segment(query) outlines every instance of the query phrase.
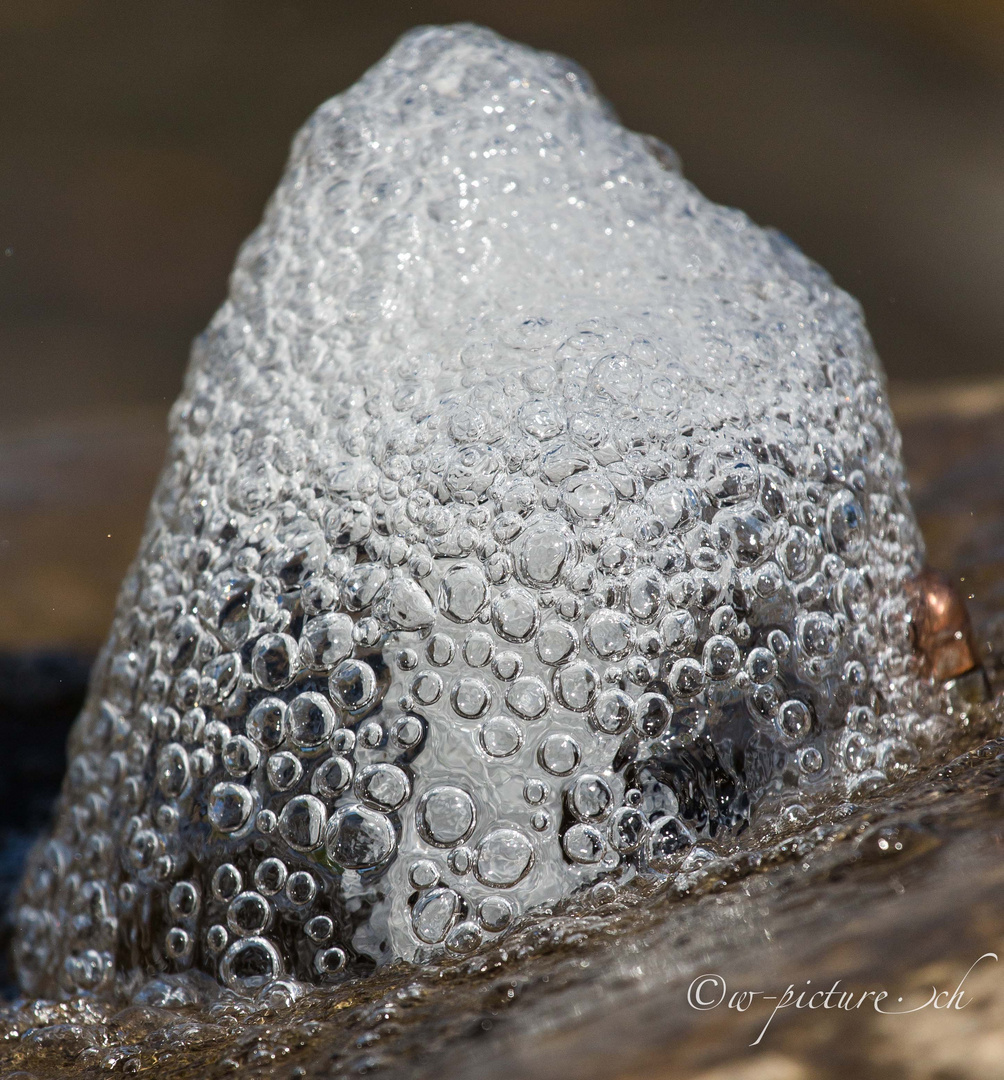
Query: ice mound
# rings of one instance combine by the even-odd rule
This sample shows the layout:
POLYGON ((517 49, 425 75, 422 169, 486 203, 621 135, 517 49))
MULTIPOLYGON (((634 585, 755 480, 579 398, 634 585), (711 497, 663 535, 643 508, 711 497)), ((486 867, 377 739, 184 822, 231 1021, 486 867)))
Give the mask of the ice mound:
POLYGON ((296 138, 286 175, 236 265, 229 298, 195 346, 184 390, 171 415, 172 448, 72 745, 54 838, 34 855, 19 898, 17 960, 27 992, 76 993, 155 971, 205 970, 233 989, 251 989, 283 974, 321 982, 368 963, 470 952, 527 913, 596 883, 608 891, 638 874, 670 874, 696 845, 729 847, 902 769, 940 732, 911 648, 904 582, 922 563, 883 379, 857 304, 781 236, 703 198, 679 173, 669 148, 621 128, 580 69, 472 26, 412 31, 355 86, 320 107, 296 138))

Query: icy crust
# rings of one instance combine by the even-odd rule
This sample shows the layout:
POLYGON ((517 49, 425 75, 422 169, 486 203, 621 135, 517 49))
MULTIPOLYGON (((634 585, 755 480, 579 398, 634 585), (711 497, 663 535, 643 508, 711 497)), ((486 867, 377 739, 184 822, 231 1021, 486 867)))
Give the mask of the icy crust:
POLYGON ((185 389, 171 416, 172 443, 142 544, 71 742, 71 760, 53 840, 35 855, 21 892, 17 960, 28 993, 78 993, 146 972, 204 970, 235 990, 251 990, 281 975, 322 982, 364 963, 470 952, 527 913, 593 883, 672 873, 696 846, 730 849, 906 768, 942 734, 911 654, 903 584, 922 559, 881 374, 857 304, 782 238, 705 199, 676 172, 671 150, 621 128, 578 69, 473 27, 413 31, 354 87, 321 107, 297 136, 286 175, 236 265, 229 298, 195 346, 185 389))

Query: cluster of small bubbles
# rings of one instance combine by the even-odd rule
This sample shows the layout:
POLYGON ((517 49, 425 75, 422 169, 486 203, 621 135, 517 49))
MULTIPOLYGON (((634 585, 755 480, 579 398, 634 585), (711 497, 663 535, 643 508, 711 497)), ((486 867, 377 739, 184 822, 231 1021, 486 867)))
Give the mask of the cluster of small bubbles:
POLYGON ((937 723, 893 724, 891 716, 938 711, 912 656, 904 584, 922 559, 880 371, 855 303, 785 240, 704 199, 644 140, 619 127, 576 67, 471 27, 414 32, 354 88, 320 108, 303 131, 264 223, 241 251, 228 300, 196 345, 185 389, 171 416, 172 444, 139 555, 124 584, 114 626, 71 741, 68 773, 53 839, 34 855, 19 897, 17 963, 27 992, 63 995, 106 987, 133 972, 202 970, 247 993, 281 977, 330 982, 373 962, 469 954, 536 908, 582 889, 602 904, 635 875, 670 875, 695 845, 740 843, 803 820, 811 807, 914 767, 914 733, 937 723))

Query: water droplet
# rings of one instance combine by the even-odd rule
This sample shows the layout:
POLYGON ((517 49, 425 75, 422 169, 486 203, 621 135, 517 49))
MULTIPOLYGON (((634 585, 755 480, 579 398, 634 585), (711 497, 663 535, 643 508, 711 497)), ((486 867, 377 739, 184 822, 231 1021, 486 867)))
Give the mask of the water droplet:
POLYGON ((397 630, 416 631, 432 625, 435 619, 435 613, 431 600, 425 591, 414 581, 404 577, 394 577, 382 590, 374 602, 373 609, 374 615, 387 625, 397 630))
POLYGON ((823 757, 819 750, 814 747, 807 747, 800 751, 797 756, 798 764, 801 771, 805 774, 811 776, 817 774, 822 770, 824 762, 823 757))
POLYGON ((680 609, 668 612, 659 624, 660 635, 667 651, 671 655, 680 656, 690 652, 695 648, 697 641, 697 630, 694 618, 689 610, 680 609))
POLYGON ((824 659, 831 657, 836 651, 839 640, 839 631, 832 617, 824 612, 812 612, 798 616, 796 623, 796 640, 807 656, 824 659))
POLYGON ((642 621, 653 620, 661 605, 663 588, 660 576, 650 569, 637 571, 629 580, 626 593, 628 606, 635 617, 642 621))
POLYGON ((458 680, 455 685, 451 697, 452 706, 457 714, 466 719, 474 719, 483 715, 490 708, 492 699, 489 689, 480 679, 466 677, 458 680))
POLYGON ((777 727, 783 739, 790 742, 796 742, 806 737, 812 728, 812 715, 808 706, 802 701, 795 699, 790 699, 783 702, 778 710, 777 727))
POLYGON ((353 622, 347 614, 340 612, 326 612, 307 621, 304 625, 300 638, 299 659, 305 667, 317 670, 329 670, 341 660, 350 655, 353 647, 353 622))
POLYGON ((316 850, 322 845, 327 812, 323 803, 313 795, 301 795, 290 799, 283 808, 278 817, 278 831, 287 844, 295 850, 304 852, 316 850))
POLYGON ((510 652, 501 652, 496 657, 492 666, 493 674, 502 681, 510 681, 516 678, 522 671, 523 666, 521 657, 516 653, 510 652))
POLYGON ((285 884, 288 874, 287 866, 279 858, 271 857, 259 864, 254 873, 254 884, 256 889, 265 896, 271 896, 280 891, 285 884))
POLYGON ((422 740, 425 730, 425 725, 419 717, 412 715, 405 715, 395 721, 391 731, 391 736, 398 745, 404 749, 411 749, 417 746, 422 740))
POLYGON ((326 851, 330 861, 346 869, 361 870, 379 866, 388 861, 394 853, 397 842, 394 830, 387 818, 363 806, 348 805, 338 809, 329 820, 326 836, 326 851))
POLYGON ((222 753, 223 744, 231 737, 231 730, 229 726, 219 721, 212 721, 204 727, 204 741, 205 747, 211 754, 216 755, 222 753))
POLYGON ((441 667, 447 666, 453 661, 455 653, 455 645, 453 640, 448 634, 436 633, 430 639, 426 651, 429 660, 434 666, 441 667))
POLYGON ((406 648, 399 651, 395 659, 399 669, 403 671, 410 671, 416 669, 418 662, 418 654, 414 649, 406 648))
POLYGON ((856 773, 865 771, 874 765, 876 757, 875 748, 863 734, 853 731, 845 736, 843 742, 843 758, 849 770, 856 773))
POLYGON ((246 993, 259 989, 282 974, 282 962, 279 952, 267 939, 260 937, 249 937, 234 942, 225 952, 220 964, 220 976, 225 985, 232 990, 246 993))
POLYGON ((820 555, 817 541, 799 526, 793 526, 780 546, 779 560, 782 568, 789 579, 793 582, 801 582, 810 576, 815 569, 820 555))
POLYGON ((157 785, 166 798, 176 798, 182 794, 189 782, 190 772, 188 756, 184 748, 179 743, 169 743, 160 750, 157 759, 157 785))
POLYGON ((290 739, 298 748, 307 749, 322 745, 328 740, 338 723, 333 707, 327 699, 319 693, 312 691, 307 691, 296 696, 288 705, 287 720, 290 739))
POLYGON ((567 805, 570 812, 578 821, 589 822, 602 820, 608 814, 613 802, 613 795, 607 782, 599 776, 591 773, 583 773, 575 779, 568 789, 567 796, 567 805))
POLYGON ((344 505, 335 507, 327 514, 325 521, 325 533, 335 548, 342 548, 361 543, 369 535, 371 527, 371 512, 364 502, 353 501, 344 505))
POLYGON ((491 932, 499 932, 505 929, 511 922, 513 915, 513 906, 504 896, 488 896, 478 904, 477 915, 478 919, 484 929, 491 932))
POLYGON ((223 862, 214 873, 211 886, 214 897, 219 901, 225 902, 230 900, 242 890, 242 873, 232 864, 223 862))
POLYGON ((562 838, 562 847, 567 857, 573 862, 581 864, 594 864, 602 858, 605 846, 602 836, 599 831, 591 826, 583 824, 577 824, 570 827, 562 838))
POLYGON ((409 881, 417 889, 427 888, 436 883, 440 877, 435 864, 431 860, 421 859, 413 863, 409 870, 409 881))
POLYGON ((693 489, 682 485, 676 480, 663 480, 652 485, 646 496, 646 501, 659 521, 663 523, 667 531, 681 530, 701 517, 701 502, 693 489))
POLYGON ((738 647, 732 639, 722 634, 716 634, 709 638, 704 647, 703 654, 703 666, 707 677, 713 681, 721 681, 732 678, 736 673, 741 665, 742 659, 738 647))
POLYGON ((612 689, 603 692, 597 697, 592 714, 592 722, 597 730, 606 734, 618 734, 625 730, 631 722, 634 715, 634 706, 631 697, 622 690, 612 689))
POLYGON ((240 648, 250 638, 255 624, 250 611, 255 582, 250 576, 225 573, 215 578, 207 594, 207 608, 212 627, 225 647, 232 649, 240 648))
POLYGON ((531 777, 525 781, 523 792, 525 801, 531 805, 538 805, 546 798, 549 793, 548 786, 542 781, 536 778, 531 777))
POLYGON ((357 742, 357 735, 353 730, 345 728, 339 728, 333 733, 329 741, 329 746, 335 753, 344 754, 351 754, 357 742))
POLYGON ((229 934, 225 927, 219 924, 214 924, 207 929, 206 938, 207 947, 212 954, 218 954, 225 949, 229 940, 229 934))
POLYGON ((651 692, 640 695, 635 707, 634 727, 644 738, 655 738, 663 733, 673 716, 673 708, 662 694, 651 692))
POLYGON ((463 652, 466 663, 470 666, 476 668, 484 667, 491 661, 494 650, 494 645, 491 637, 487 634, 479 632, 471 632, 465 640, 463 652))
POLYGON ((261 749, 272 750, 279 746, 285 736, 285 719, 286 707, 284 702, 275 697, 266 697, 255 705, 248 716, 246 727, 247 734, 261 749))
POLYGON ((703 666, 697 661, 691 658, 684 658, 675 662, 671 667, 668 680, 670 690, 675 697, 684 699, 692 697, 704 688, 705 674, 703 666))
POLYGON ((259 685, 265 690, 276 690, 285 686, 290 680, 294 672, 294 662, 298 652, 297 643, 289 634, 266 634, 259 638, 255 645, 252 655, 252 672, 259 685))
POLYGON ((306 871, 297 871, 289 875, 286 884, 285 893, 288 900, 296 907, 304 908, 310 905, 316 897, 317 891, 317 885, 313 875, 306 871))
POLYGON ((492 604, 492 622, 496 632, 509 641, 520 642, 527 640, 536 629, 538 620, 538 611, 532 595, 525 589, 515 586, 501 593, 492 604))
MULTIPOLYGON (((208 661, 202 667, 199 688, 199 694, 203 704, 223 701, 232 693, 238 682, 242 669, 240 658, 236 653, 225 653, 208 661)), ((148 695, 151 690, 148 684, 148 695)))
POLYGON ((775 655, 768 648, 758 647, 751 650, 747 657, 746 664, 746 670, 752 682, 759 685, 763 685, 772 681, 777 675, 777 663, 775 655))
POLYGON ((416 902, 412 912, 412 925, 416 935, 425 942, 435 944, 443 941, 459 914, 461 903, 460 897, 454 890, 443 887, 434 889, 420 897, 416 902))
POLYGON ((451 847, 466 840, 473 831, 476 819, 475 806, 469 794, 461 788, 449 785, 439 785, 424 794, 416 807, 416 824, 420 835, 426 842, 438 847, 451 847))
POLYGON ((273 914, 271 906, 261 894, 255 891, 247 891, 239 894, 230 902, 227 912, 227 923, 232 932, 243 937, 259 934, 271 925, 273 914))
POLYGON ((168 956, 177 961, 190 952, 192 945, 191 938, 187 931, 179 927, 170 929, 165 937, 165 951, 168 956))
POLYGON ((476 950, 480 945, 482 941, 481 929, 474 922, 464 922, 453 928, 447 936, 445 944, 448 951, 457 955, 466 955, 476 950))
POLYGON ((330 675, 329 690, 333 699, 343 708, 350 712, 358 712, 368 707, 376 697, 377 685, 376 678, 371 667, 361 660, 348 659, 339 663, 330 675))
POLYGON ((447 859, 450 868, 457 876, 464 876, 471 870, 474 860, 474 855, 470 848, 461 846, 456 848, 450 852, 447 859))
POLYGON ((612 848, 623 854, 633 852, 641 846, 648 834, 648 820, 640 810, 631 806, 621 806, 612 814, 608 828, 608 834, 612 848))
POLYGON ((380 763, 367 766, 357 772, 353 787, 354 794, 360 801, 376 810, 391 811, 397 809, 407 801, 411 791, 411 784, 407 774, 400 768, 392 764, 380 763))
POLYGON ((677 817, 667 816, 653 821, 648 843, 650 861, 656 869, 668 869, 672 864, 674 858, 693 845, 695 837, 688 827, 677 817))
POLYGON ((625 354, 615 353, 600 359, 593 368, 589 382, 590 387, 595 394, 619 404, 628 404, 634 401, 640 392, 643 384, 643 376, 638 364, 625 354))
POLYGON ((362 611, 370 606, 385 583, 388 576, 387 570, 377 563, 364 563, 355 567, 342 582, 342 600, 346 610, 355 612, 362 611))
POLYGON ((543 441, 558 435, 564 430, 565 418, 564 410, 558 401, 546 399, 536 399, 524 403, 520 408, 518 414, 518 422, 521 429, 533 438, 543 441))
POLYGON ((535 641, 537 655, 542 662, 549 665, 558 665, 573 657, 578 648, 578 637, 573 627, 563 622, 552 621, 547 623, 538 631, 535 641))
POLYGON ((539 746, 537 754, 538 760, 543 768, 554 775, 563 776, 572 772, 578 764, 580 757, 580 751, 577 743, 571 736, 560 733, 553 733, 545 738, 539 746))
POLYGON ((574 523, 594 524, 610 517, 616 505, 616 493, 612 484, 602 474, 586 472, 571 476, 565 483, 564 505, 569 519, 574 523))
POLYGON ((767 638, 767 645, 777 658, 783 658, 787 656, 790 649, 790 639, 781 629, 774 629, 769 632, 767 638))
POLYGON ((322 976, 331 976, 342 970, 346 962, 346 954, 344 950, 336 946, 320 949, 315 953, 314 962, 314 969, 322 976))
POLYGON ((236 832, 248 821, 253 807, 253 798, 247 788, 236 783, 224 782, 215 785, 210 794, 207 816, 215 828, 224 833, 236 832))
POLYGON ((515 829, 497 828, 488 833, 478 845, 474 872, 482 884, 495 887, 510 887, 518 883, 529 873, 534 861, 533 847, 527 837, 515 829))
POLYGON ((516 680, 506 692, 506 703, 514 714, 527 721, 533 721, 539 719, 548 710, 548 694, 541 680, 533 676, 529 676, 516 680))
POLYGON ((741 445, 723 445, 703 454, 698 470, 698 478, 712 500, 719 505, 731 506, 756 499, 759 489, 759 469, 753 456, 741 445))
POLYGON ((476 619, 487 603, 488 595, 488 583, 482 570, 475 565, 463 564, 451 568, 444 576, 440 590, 440 606, 444 614, 454 621, 460 623, 468 623, 476 619))
POLYGON ((317 915, 308 920, 304 926, 304 932, 309 939, 316 944, 320 944, 331 939, 334 933, 334 925, 332 919, 325 915, 317 915))
POLYGON ((169 909, 173 917, 177 919, 190 918, 198 914, 201 902, 200 892, 197 885, 188 881, 180 881, 173 886, 169 895, 169 909))
POLYGON ((244 777, 258 766, 261 756, 259 748, 248 738, 242 735, 237 735, 230 738, 224 743, 221 755, 225 769, 232 777, 244 777))
POLYGON ((479 739, 482 747, 491 757, 502 758, 507 757, 517 752, 522 744, 522 734, 517 724, 513 721, 506 717, 493 717, 482 725, 479 734, 479 739))
POLYGON ((323 799, 330 800, 334 798, 344 790, 351 783, 353 775, 353 767, 349 759, 340 755, 333 755, 317 766, 311 778, 311 792, 323 799))
POLYGON ((443 688, 443 682, 440 676, 433 672, 421 672, 414 680, 412 684, 412 691, 416 699, 423 705, 432 705, 440 698, 443 688))
POLYGON ((853 561, 859 558, 865 549, 867 538, 865 513, 861 504, 850 491, 844 490, 835 494, 828 503, 826 514, 826 529, 838 553, 846 559, 853 561))
POLYGON ((275 791, 286 791, 298 784, 302 776, 303 768, 299 759, 287 750, 271 755, 267 763, 266 770, 270 786, 275 791))
POLYGON ((595 700, 598 687, 598 681, 596 673, 587 663, 576 661, 561 666, 554 672, 553 683, 556 697, 562 705, 573 711, 580 712, 588 710, 595 700))
POLYGON ((632 643, 632 624, 629 617, 619 612, 608 610, 602 610, 594 613, 587 621, 585 632, 585 641, 594 654, 601 659, 610 660, 622 659, 630 651, 632 643))

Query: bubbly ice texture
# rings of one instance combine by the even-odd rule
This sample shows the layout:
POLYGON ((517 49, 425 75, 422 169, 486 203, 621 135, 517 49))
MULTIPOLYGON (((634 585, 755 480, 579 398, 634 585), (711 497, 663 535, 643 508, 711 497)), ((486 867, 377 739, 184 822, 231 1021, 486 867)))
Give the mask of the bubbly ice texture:
POLYGON ((204 970, 239 991, 284 975, 325 982, 368 963, 466 953, 585 885, 611 890, 639 875, 668 875, 701 848, 729 849, 902 770, 944 734, 933 689, 913 657, 904 582, 923 561, 881 373, 857 304, 783 237, 707 200, 681 176, 671 149, 622 128, 578 67, 472 26, 414 30, 351 89, 321 106, 297 136, 287 170, 259 228, 241 249, 227 301, 195 345, 183 393, 171 414, 172 443, 141 545, 71 741, 69 770, 52 839, 35 853, 20 894, 16 957, 25 990, 46 995, 100 989, 158 971, 204 970))

